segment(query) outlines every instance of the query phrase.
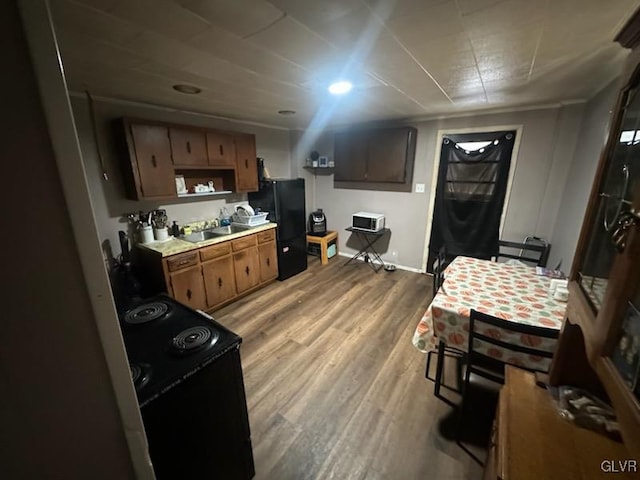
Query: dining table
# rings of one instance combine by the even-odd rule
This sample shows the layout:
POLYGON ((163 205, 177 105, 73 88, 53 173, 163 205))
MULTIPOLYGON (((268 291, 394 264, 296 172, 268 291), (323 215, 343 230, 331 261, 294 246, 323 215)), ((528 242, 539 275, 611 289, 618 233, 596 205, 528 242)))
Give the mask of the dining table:
MULTIPOLYGON (((550 292, 550 278, 543 275, 537 275, 536 268, 519 264, 501 263, 462 256, 457 256, 444 271, 444 281, 417 325, 412 340, 413 345, 422 353, 438 350, 437 387, 442 373, 443 349, 447 346, 463 351, 468 351, 470 309, 473 309, 515 323, 545 327, 561 330, 567 303, 554 299, 550 292)), ((487 346, 483 354, 514 365, 537 370, 548 370, 550 359, 517 352, 507 352, 494 346, 487 346)), ((495 338, 501 337, 513 344, 553 350, 557 341, 503 330, 496 327, 485 327, 492 330, 480 332, 495 338)))

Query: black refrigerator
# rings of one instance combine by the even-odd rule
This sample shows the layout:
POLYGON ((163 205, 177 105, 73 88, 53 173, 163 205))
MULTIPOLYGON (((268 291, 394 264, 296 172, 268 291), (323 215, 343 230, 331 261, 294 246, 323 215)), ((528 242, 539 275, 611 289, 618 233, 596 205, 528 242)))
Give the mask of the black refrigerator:
POLYGON ((261 181, 259 192, 252 192, 248 194, 249 204, 254 208, 259 208, 264 212, 269 212, 268 220, 277 223, 276 234, 277 251, 279 275, 278 280, 284 280, 307 269, 306 227, 305 214, 305 192, 304 179, 298 178, 296 179, 272 179, 261 181))

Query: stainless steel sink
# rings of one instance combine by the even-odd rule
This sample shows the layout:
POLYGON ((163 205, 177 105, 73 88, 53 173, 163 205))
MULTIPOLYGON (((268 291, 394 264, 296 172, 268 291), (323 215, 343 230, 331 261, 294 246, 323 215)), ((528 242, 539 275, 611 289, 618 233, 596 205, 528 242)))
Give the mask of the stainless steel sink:
POLYGON ((181 239, 189 242, 196 243, 211 239, 220 236, 215 234, 210 231, 203 231, 197 232, 182 236, 181 239))
POLYGON ((214 238, 216 238, 244 231, 246 230, 239 228, 231 225, 229 226, 223 226, 211 229, 202 230, 202 231, 183 236, 180 238, 189 242, 196 243, 208 240, 214 238))

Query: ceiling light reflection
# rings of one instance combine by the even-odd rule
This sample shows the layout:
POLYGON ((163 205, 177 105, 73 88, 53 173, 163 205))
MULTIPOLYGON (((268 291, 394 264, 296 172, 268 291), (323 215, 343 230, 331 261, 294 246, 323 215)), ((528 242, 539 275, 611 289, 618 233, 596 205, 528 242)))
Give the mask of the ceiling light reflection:
POLYGON ((331 84, 328 89, 331 94, 336 95, 342 95, 347 93, 351 90, 353 86, 351 82, 347 81, 338 81, 331 84))

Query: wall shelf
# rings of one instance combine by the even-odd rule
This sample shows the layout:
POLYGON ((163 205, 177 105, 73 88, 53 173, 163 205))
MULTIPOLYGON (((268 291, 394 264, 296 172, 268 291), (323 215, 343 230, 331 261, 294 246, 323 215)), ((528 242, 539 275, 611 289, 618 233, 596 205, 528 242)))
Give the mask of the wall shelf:
POLYGON ((334 173, 334 167, 313 167, 304 165, 303 168, 313 173, 314 175, 319 173, 322 174, 330 174, 334 173))
POLYGON ((210 196, 223 195, 232 194, 233 192, 228 190, 224 190, 222 191, 208 192, 192 193, 178 194, 178 198, 186 198, 197 197, 210 196))

